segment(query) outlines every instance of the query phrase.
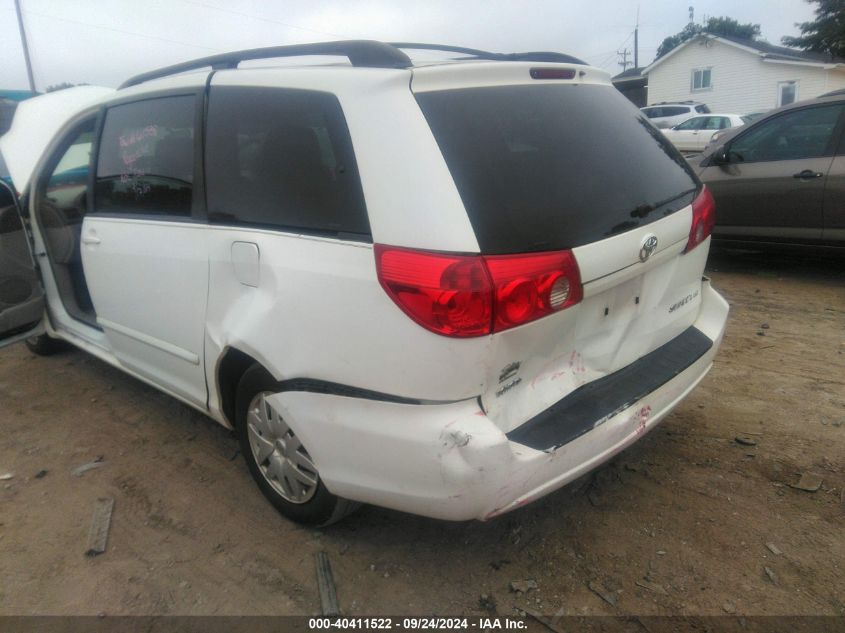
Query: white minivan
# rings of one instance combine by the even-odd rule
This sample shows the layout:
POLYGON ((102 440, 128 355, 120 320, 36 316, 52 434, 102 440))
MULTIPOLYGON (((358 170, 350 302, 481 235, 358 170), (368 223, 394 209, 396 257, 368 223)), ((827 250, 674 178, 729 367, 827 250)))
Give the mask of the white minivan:
POLYGON ((415 65, 402 49, 424 47, 357 41, 262 49, 215 56, 135 77, 117 91, 83 86, 23 102, 0 148, 7 174, 0 196, 0 331, 5 343, 25 339, 36 354, 53 352, 57 341, 69 342, 205 413, 237 432, 249 470, 268 499, 289 519, 327 525, 363 502, 442 519, 489 519, 542 497, 607 460, 649 431, 698 384, 710 368, 724 331, 728 307, 703 276, 714 218, 713 200, 675 148, 612 86, 606 73, 559 53, 507 55, 440 47, 462 55, 460 60, 415 65), (243 60, 300 55, 346 56, 350 64, 238 68, 243 60))

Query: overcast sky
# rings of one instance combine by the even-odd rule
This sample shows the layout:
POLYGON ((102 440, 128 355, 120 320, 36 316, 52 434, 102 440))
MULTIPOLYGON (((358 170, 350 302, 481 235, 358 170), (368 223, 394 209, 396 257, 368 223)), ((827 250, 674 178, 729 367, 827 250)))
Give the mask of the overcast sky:
MULTIPOLYGON (((393 0, 154 0, 21 0, 37 90, 62 82, 115 86, 133 74, 185 60, 231 50, 314 41, 352 38, 443 43, 503 52, 531 50, 548 50, 570 53, 615 74, 621 71, 616 50, 633 49, 633 31, 637 18, 637 2, 628 0, 393 0)), ((760 23, 763 38, 778 45, 782 36, 798 34, 794 23, 813 19, 813 6, 802 0, 643 0, 639 3, 640 37, 640 66, 651 62, 661 39, 682 29, 689 19, 688 6, 694 5, 696 22, 707 16, 730 16, 742 22, 760 23)), ((13 0, 0 0, 0 89, 22 89, 28 87, 13 0)))

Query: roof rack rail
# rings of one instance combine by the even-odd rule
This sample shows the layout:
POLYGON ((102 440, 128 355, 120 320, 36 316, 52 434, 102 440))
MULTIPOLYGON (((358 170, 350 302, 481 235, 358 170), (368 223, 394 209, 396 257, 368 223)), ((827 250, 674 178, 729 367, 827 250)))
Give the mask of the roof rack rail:
POLYGON ((215 55, 173 65, 133 76, 118 87, 122 89, 160 78, 207 67, 217 70, 237 68, 241 62, 250 60, 305 56, 336 56, 347 57, 353 66, 376 68, 409 68, 414 63, 401 49, 433 50, 456 53, 476 59, 500 61, 524 61, 566 63, 586 65, 584 61, 566 54, 549 52, 497 53, 475 49, 444 45, 416 43, 387 43, 371 40, 347 40, 251 49, 215 55))
POLYGON ((394 46, 373 40, 348 40, 342 41, 324 42, 252 49, 215 55, 177 64, 137 75, 129 79, 118 87, 122 89, 155 79, 206 67, 214 69, 229 69, 236 68, 240 62, 250 60, 302 56, 336 56, 347 57, 353 66, 376 68, 406 68, 412 66, 412 62, 408 56, 394 46))
POLYGON ((583 65, 588 65, 585 61, 570 55, 554 52, 547 52, 499 53, 469 48, 445 45, 405 42, 392 42, 388 44, 398 49, 443 51, 466 55, 473 58, 479 59, 501 61, 525 61, 559 63, 569 63, 583 65))

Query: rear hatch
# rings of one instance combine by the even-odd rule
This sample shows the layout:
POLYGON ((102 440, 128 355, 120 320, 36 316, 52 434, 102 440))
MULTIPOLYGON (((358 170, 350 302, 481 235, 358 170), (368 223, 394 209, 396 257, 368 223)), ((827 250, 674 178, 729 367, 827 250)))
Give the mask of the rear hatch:
POLYGON ((701 280, 708 247, 706 243, 685 253, 692 223, 692 203, 702 187, 684 159, 630 102, 614 89, 602 72, 574 65, 564 79, 537 80, 537 64, 460 65, 464 68, 415 69, 412 90, 441 150, 466 209, 482 255, 500 255, 569 250, 574 254, 583 287, 583 300, 552 315, 492 334, 481 400, 487 415, 508 432, 581 386, 619 370, 683 333, 695 320, 700 306, 701 280))

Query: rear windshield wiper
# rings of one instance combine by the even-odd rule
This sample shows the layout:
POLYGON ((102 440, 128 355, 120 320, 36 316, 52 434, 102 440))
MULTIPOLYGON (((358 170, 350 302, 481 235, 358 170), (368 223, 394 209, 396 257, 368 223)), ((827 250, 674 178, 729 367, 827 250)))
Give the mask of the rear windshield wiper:
POLYGON ((661 201, 651 204, 642 204, 638 206, 630 212, 631 217, 643 219, 650 213, 655 210, 664 207, 672 202, 690 194, 694 194, 697 190, 697 188, 692 188, 694 189, 687 190, 661 201))

